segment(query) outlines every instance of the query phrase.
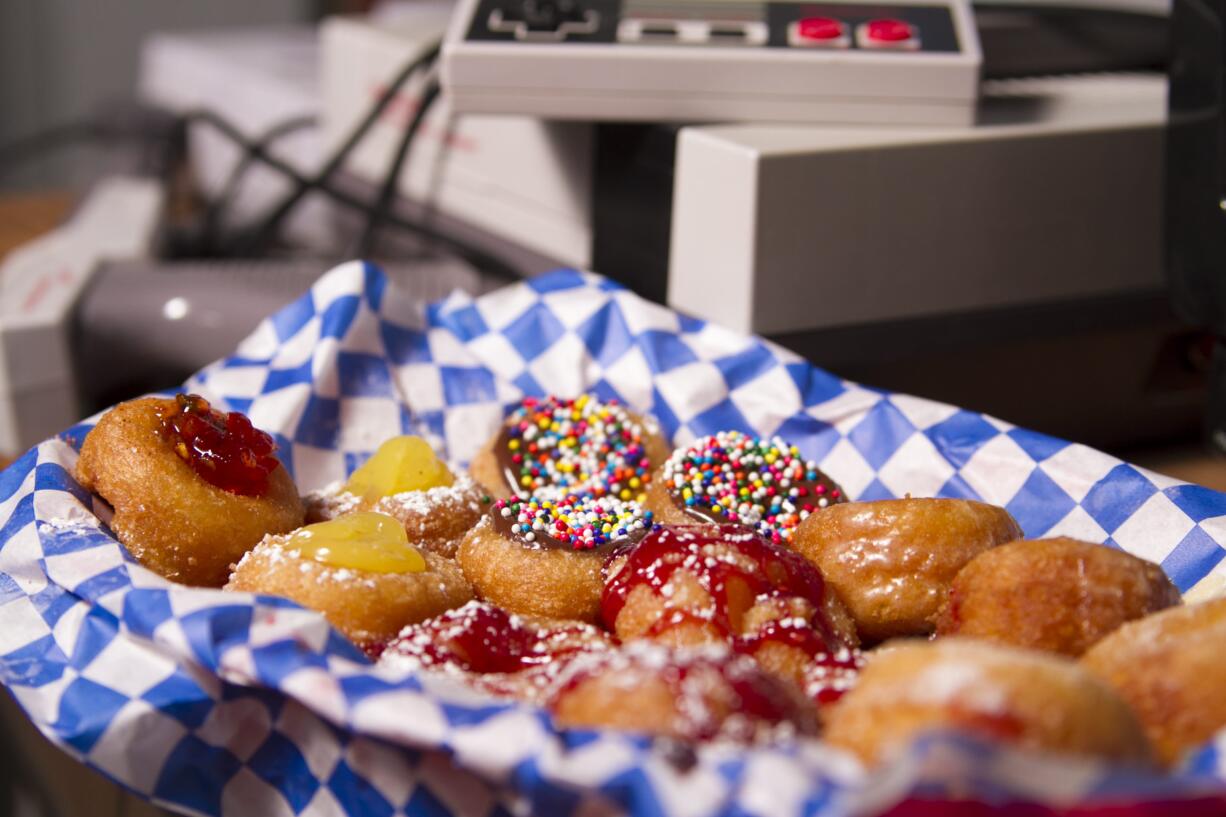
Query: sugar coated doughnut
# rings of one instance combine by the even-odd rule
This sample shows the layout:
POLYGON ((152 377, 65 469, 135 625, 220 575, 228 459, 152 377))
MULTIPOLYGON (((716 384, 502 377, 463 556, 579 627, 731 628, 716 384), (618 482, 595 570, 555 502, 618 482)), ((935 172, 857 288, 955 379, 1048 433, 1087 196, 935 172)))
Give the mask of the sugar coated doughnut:
POLYGON ((459 542, 481 517, 491 500, 466 473, 454 474, 420 437, 402 436, 388 440, 344 482, 337 482, 306 496, 307 522, 325 521, 358 510, 370 510, 390 515, 400 520, 413 544, 450 558, 454 557, 459 542))
POLYGON ((1226 615, 1226 597, 1172 608, 1126 624, 1091 647, 1082 658, 1082 666, 1114 688, 1138 715, 1161 760, 1173 764, 1188 751, 1201 746, 1226 724, 1226 615))
POLYGON ((87 489, 98 493, 114 510, 110 528, 140 563, 170 580, 192 585, 218 587, 225 583, 231 565, 269 533, 283 533, 301 526, 305 513, 292 479, 276 458, 274 441, 239 413, 221 414, 195 394, 171 398, 144 398, 124 403, 107 412, 85 438, 76 468, 77 480, 87 489))
POLYGON ((955 577, 937 620, 937 635, 962 635, 1076 656, 1122 624, 1181 602, 1179 592, 1158 565, 1109 547, 1065 538, 1012 542, 981 553, 964 566, 955 577))
POLYGON ((601 568, 610 552, 645 535, 652 526, 650 513, 635 503, 607 497, 599 498, 570 496, 557 501, 530 499, 497 500, 484 518, 464 539, 457 552, 458 562, 479 596, 515 613, 596 622, 599 617, 602 587, 601 568))
POLYGON ((474 477, 493 497, 508 498, 515 495, 554 499, 573 494, 641 501, 655 467, 667 457, 670 450, 654 421, 649 421, 616 402, 601 402, 586 395, 573 400, 556 397, 527 398, 512 411, 493 440, 475 457, 470 467, 474 477))
POLYGON ((1145 763, 1150 757, 1148 743, 1132 711, 1113 691, 1072 661, 1057 655, 952 637, 931 642, 895 642, 871 653, 857 683, 827 714, 825 739, 853 752, 869 763, 887 760, 921 734, 932 730, 954 730, 1025 748, 1094 756, 1115 761, 1145 763))
POLYGON ((815 511, 846 500, 843 490, 817 467, 816 463, 801 456, 798 449, 778 438, 765 439, 749 436, 737 431, 728 431, 701 438, 686 448, 675 451, 664 463, 659 478, 649 487, 646 502, 663 524, 730 523, 748 525, 773 542, 789 542, 798 524, 815 511))
POLYGON ((874 642, 897 636, 930 634, 935 628, 934 620, 955 575, 970 560, 987 549, 1022 537, 1021 529, 1005 509, 971 500, 907 498, 833 505, 807 518, 797 529, 791 546, 815 564, 850 612, 864 641, 874 642))
POLYGON ((455 561, 412 547, 399 520, 376 512, 356 512, 336 519, 307 526, 290 535, 268 536, 240 560, 225 589, 283 596, 324 614, 331 624, 368 652, 376 654, 407 625, 424 620, 472 599, 472 591, 455 561))
POLYGON ((677 650, 642 640, 617 650, 576 657, 549 705, 557 723, 564 727, 612 728, 664 736, 685 741, 702 741, 718 738, 742 742, 766 741, 796 734, 811 735, 817 731, 817 721, 812 706, 790 685, 761 670, 752 660, 721 649, 677 650))
POLYGON ((403 669, 420 669, 448 674, 490 694, 540 702, 550 693, 559 676, 573 658, 584 653, 612 649, 613 641, 604 631, 585 623, 511 614, 486 602, 472 601, 465 605, 418 624, 407 627, 389 644, 379 661, 383 666, 403 669))

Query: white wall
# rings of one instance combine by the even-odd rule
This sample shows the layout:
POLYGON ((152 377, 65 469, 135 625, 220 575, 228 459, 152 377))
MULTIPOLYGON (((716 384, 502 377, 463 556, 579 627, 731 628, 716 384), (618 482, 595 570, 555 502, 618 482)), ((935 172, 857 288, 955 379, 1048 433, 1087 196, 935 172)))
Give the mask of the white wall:
MULTIPOLYGON (((0 0, 0 145, 60 122, 88 116, 103 104, 132 96, 137 70, 140 43, 147 33, 156 30, 252 25, 302 20, 311 17, 318 3, 311 0, 0 0)), ((5 179, 11 184, 54 184, 70 172, 71 158, 61 153, 55 161, 44 162, 17 177, 5 179)))

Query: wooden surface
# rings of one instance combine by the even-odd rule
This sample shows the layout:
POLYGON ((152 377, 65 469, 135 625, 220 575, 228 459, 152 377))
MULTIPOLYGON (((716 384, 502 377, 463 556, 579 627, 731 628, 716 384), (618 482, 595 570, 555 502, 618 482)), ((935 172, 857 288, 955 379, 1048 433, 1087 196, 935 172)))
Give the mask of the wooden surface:
POLYGON ((59 191, 51 191, 0 196, 0 256, 55 227, 67 218, 75 201, 75 195, 59 191))
POLYGON ((1125 460, 1153 471, 1220 491, 1226 491, 1226 458, 1219 454, 1213 453, 1198 444, 1186 444, 1124 452, 1120 455, 1125 460))

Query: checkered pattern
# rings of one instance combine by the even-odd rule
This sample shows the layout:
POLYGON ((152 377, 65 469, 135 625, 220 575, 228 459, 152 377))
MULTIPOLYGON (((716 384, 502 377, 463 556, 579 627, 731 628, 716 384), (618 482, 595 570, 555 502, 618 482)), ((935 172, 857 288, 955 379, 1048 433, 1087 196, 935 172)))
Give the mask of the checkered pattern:
MULTIPOLYGON (((697 768, 680 774, 642 737, 557 731, 541 710, 490 702, 448 683, 375 669, 316 614, 279 599, 173 586, 132 561, 106 528, 107 508, 78 486, 71 474, 87 422, 33 449, 0 476, 0 678, 41 729, 76 758, 165 807, 206 815, 452 815, 639 813, 657 815, 830 815, 874 813, 906 799, 972 794, 984 802, 1026 801, 1052 805, 1226 797, 1226 736, 1195 755, 1180 775, 1156 778, 1085 762, 1016 755, 951 736, 930 736, 876 779, 817 742, 749 751, 720 746, 703 748, 697 768)), ((911 494, 978 498, 1008 507, 1029 535, 1064 534, 1105 542, 1160 562, 1182 589, 1215 585, 1225 578, 1226 496, 1137 469, 1106 455, 955 408, 846 383, 762 341, 677 315, 596 276, 564 270, 475 299, 457 295, 424 311, 399 297, 376 268, 354 263, 328 273, 301 299, 263 323, 232 357, 206 368, 187 385, 275 433, 285 462, 304 489, 344 476, 389 435, 422 433, 462 463, 491 435, 508 406, 526 394, 595 392, 654 414, 677 444, 723 428, 783 435, 860 499, 911 494)))

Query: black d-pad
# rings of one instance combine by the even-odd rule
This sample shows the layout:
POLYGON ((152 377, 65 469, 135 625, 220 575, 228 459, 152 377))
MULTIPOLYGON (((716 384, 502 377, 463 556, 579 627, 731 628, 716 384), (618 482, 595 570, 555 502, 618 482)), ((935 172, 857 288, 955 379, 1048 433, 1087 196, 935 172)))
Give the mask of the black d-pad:
POLYGON ((488 27, 491 31, 515 34, 516 39, 563 39, 569 34, 593 34, 599 26, 600 16, 594 9, 582 9, 576 0, 520 0, 501 4, 491 11, 488 20, 488 27))

